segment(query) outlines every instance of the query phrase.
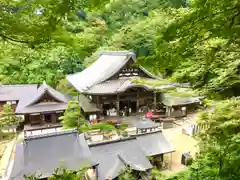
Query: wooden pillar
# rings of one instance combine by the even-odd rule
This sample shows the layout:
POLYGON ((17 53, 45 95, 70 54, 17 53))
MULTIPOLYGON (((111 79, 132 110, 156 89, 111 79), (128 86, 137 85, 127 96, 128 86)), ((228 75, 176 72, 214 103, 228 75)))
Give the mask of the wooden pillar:
POLYGON ((139 108, 139 89, 137 89, 137 94, 136 107, 136 111, 138 114, 139 108))
POLYGON ((32 124, 32 117, 29 113, 29 123, 31 127, 32 124))
POLYGON ((54 114, 51 114, 51 121, 52 123, 56 123, 57 121, 57 116, 54 112, 54 114))
POLYGON ((45 123, 45 118, 44 114, 40 114, 40 119, 41 123, 39 124, 44 125, 45 123))
POLYGON ((156 96, 156 92, 154 90, 154 97, 153 104, 155 110, 156 108, 157 101, 156 96))
POLYGON ((31 122, 30 123, 30 118, 29 114, 25 114, 24 117, 24 126, 26 124, 30 124, 31 122))
POLYGON ((167 116, 170 117, 171 115, 172 107, 168 106, 166 108, 167 116))
POLYGON ((116 105, 117 113, 118 117, 120 113, 120 101, 119 103, 120 99, 119 101, 119 95, 117 93, 117 98, 116 105))
POLYGON ((100 108, 100 103, 99 96, 97 96, 96 99, 97 103, 97 107, 100 108))

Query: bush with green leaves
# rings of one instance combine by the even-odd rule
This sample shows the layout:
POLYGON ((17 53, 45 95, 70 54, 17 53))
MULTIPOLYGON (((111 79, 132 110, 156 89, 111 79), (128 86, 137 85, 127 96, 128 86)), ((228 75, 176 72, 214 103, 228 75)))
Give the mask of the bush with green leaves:
POLYGON ((13 110, 12 105, 10 104, 4 104, 3 107, 2 111, 0 113, 0 126, 1 130, 3 130, 8 128, 8 126, 18 126, 21 121, 22 123, 23 119, 19 116, 17 116, 13 110))
POLYGON ((59 118, 61 121, 62 126, 63 124, 63 128, 67 128, 65 129, 72 128, 79 128, 86 123, 86 121, 81 111, 81 109, 77 100, 72 100, 68 102, 68 105, 64 113, 64 115, 59 118))
MULTIPOLYGON (((81 168, 78 170, 74 170, 68 169, 64 167, 60 167, 60 168, 55 169, 52 175, 47 179, 52 180, 83 180, 86 176, 86 172, 88 168, 86 167, 81 168)), ((38 180, 43 175, 34 173, 35 174, 29 175, 24 175, 25 180, 38 180)))

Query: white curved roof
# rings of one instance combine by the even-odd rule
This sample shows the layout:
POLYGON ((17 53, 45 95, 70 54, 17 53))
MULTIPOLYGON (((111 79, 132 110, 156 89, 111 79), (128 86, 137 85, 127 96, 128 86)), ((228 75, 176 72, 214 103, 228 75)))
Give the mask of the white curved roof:
MULTIPOLYGON (((117 73, 131 58, 135 61, 136 58, 134 53, 129 51, 107 51, 102 53, 98 59, 90 66, 81 72, 80 72, 70 75, 67 76, 67 80, 79 91, 82 92, 86 92, 91 87, 107 80, 117 73)), ((153 78, 157 78, 141 66, 139 66, 140 69, 149 76, 153 78)))
POLYGON ((106 80, 112 76, 121 68, 128 62, 129 58, 133 56, 135 54, 128 52, 124 52, 120 53, 117 53, 119 54, 113 56, 112 54, 105 53, 101 54, 101 55, 97 61, 87 68, 85 69, 81 72, 70 75, 67 76, 67 80, 78 90, 81 92, 86 90, 92 86, 102 82, 106 80))

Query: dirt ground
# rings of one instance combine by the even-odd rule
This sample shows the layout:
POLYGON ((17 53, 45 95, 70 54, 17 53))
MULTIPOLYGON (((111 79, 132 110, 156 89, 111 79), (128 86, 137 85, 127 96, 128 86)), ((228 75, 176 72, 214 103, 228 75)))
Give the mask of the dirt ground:
POLYGON ((171 154, 165 155, 164 159, 167 161, 170 161, 172 157, 172 164, 170 173, 171 172, 178 172, 184 169, 185 167, 185 166, 181 164, 181 159, 182 153, 186 152, 190 152, 190 154, 194 157, 195 155, 198 151, 197 142, 193 137, 186 135, 182 133, 182 128, 185 128, 189 126, 191 124, 187 123, 185 123, 181 126, 169 129, 163 130, 163 132, 165 136, 172 144, 175 149, 175 152, 171 154))

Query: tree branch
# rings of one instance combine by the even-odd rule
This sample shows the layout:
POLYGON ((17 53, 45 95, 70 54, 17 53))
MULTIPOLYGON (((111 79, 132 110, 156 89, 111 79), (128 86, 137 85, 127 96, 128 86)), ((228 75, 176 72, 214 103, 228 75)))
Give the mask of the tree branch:
POLYGON ((2 39, 5 39, 15 42, 28 44, 31 42, 27 41, 26 41, 14 39, 10 37, 5 36, 5 35, 0 33, 0 37, 2 37, 2 39))

